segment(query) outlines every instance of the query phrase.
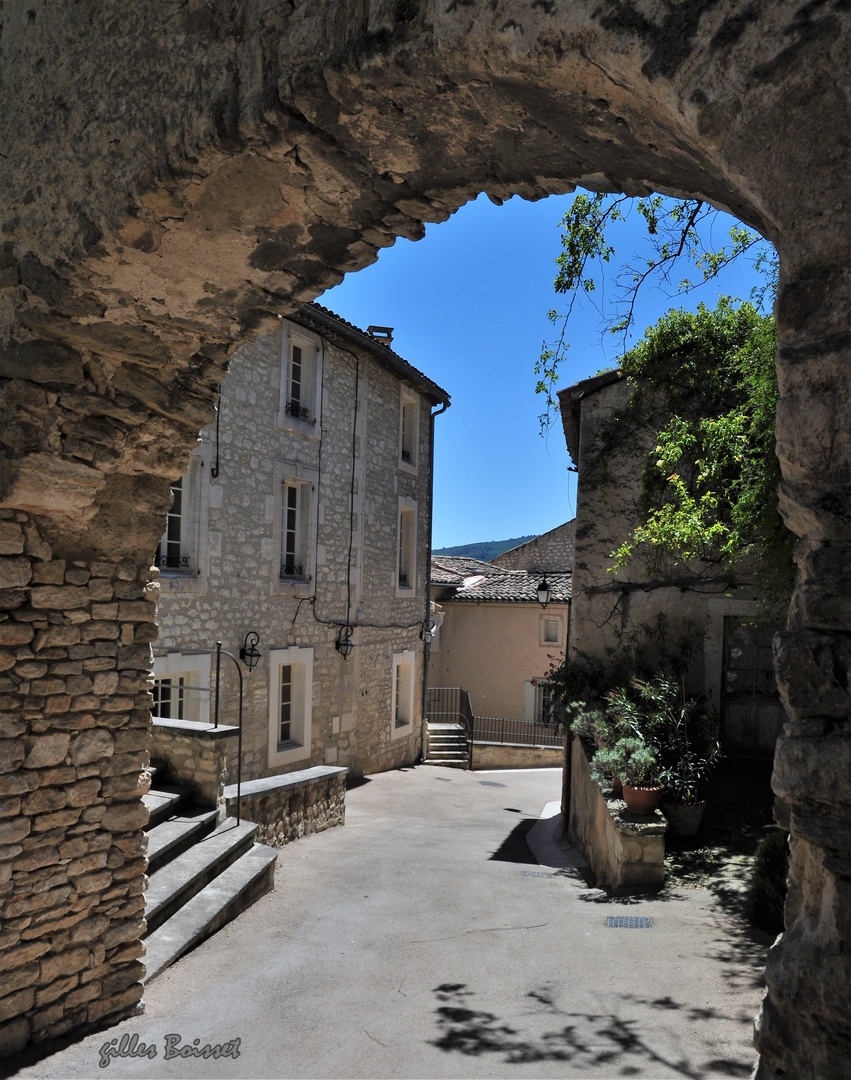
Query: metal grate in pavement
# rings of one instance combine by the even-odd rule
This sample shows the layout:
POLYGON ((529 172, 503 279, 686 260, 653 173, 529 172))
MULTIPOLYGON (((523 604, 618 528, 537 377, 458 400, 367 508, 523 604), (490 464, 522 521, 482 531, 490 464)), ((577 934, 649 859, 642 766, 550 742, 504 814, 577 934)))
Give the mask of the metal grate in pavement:
POLYGON ((649 917, 623 916, 608 916, 606 919, 606 927, 617 928, 653 928, 653 919, 649 917))

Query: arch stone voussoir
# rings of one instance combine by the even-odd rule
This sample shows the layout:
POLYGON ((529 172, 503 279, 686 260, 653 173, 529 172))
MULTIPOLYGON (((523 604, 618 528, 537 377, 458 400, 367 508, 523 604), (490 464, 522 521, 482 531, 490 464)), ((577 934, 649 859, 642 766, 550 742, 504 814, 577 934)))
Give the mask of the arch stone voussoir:
POLYGON ((149 753, 150 562, 167 508, 170 481, 182 473, 199 429, 210 422, 229 357, 244 343, 403 236, 415 239, 482 191, 498 203, 516 194, 531 200, 574 189, 698 196, 739 216, 775 242, 781 257, 778 448, 783 470, 781 510, 800 538, 798 581, 787 630, 776 642, 777 672, 790 718, 776 761, 777 806, 793 833, 788 929, 771 952, 766 1000, 757 1032, 759 1078, 847 1076, 851 851, 849 732, 851 416, 849 386, 849 22, 845 3, 662 2, 501 0, 314 0, 310 4, 102 0, 97 19, 83 26, 74 7, 35 0, 4 13, 0 50, 7 106, 0 117, 0 725, 0 894, 7 993, 0 992, 0 1052, 128 1014, 141 999, 144 825, 142 769, 149 753))

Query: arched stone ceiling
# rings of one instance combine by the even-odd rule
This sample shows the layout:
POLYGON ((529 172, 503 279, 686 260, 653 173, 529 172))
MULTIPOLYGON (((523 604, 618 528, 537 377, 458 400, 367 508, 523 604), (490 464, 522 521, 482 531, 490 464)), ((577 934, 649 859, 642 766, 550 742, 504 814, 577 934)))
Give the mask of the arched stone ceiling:
POLYGON ((6 388, 6 402, 21 418, 5 430, 0 499, 68 524, 88 520, 101 504, 142 497, 152 473, 181 469, 189 434, 208 421, 229 352, 269 321, 369 262, 399 235, 415 238, 475 194, 536 198, 580 184, 595 189, 699 195, 743 218, 780 244, 784 257, 805 261, 844 234, 848 216, 841 190, 848 111, 846 88, 834 73, 848 68, 843 3, 632 2, 624 0, 500 2, 385 0, 378 2, 100 3, 91 20, 77 4, 34 3, 5 12, 0 47, 6 101, 2 123, 1 375, 23 374, 29 385, 6 388), (819 208, 834 207, 828 228, 819 208))

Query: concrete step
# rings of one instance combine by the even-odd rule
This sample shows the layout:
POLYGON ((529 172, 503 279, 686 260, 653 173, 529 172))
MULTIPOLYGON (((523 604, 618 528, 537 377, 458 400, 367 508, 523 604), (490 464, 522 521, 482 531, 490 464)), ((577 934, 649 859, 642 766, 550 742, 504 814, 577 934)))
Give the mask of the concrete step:
POLYGON ((277 849, 254 843, 250 848, 201 889, 161 926, 146 936, 146 982, 151 980, 180 957, 246 909, 260 897, 273 888, 277 849))
POLYGON ((228 818, 212 832, 151 875, 146 895, 146 917, 149 935, 156 930, 182 906, 249 849, 258 830, 258 826, 249 822, 236 823, 236 819, 228 818))
POLYGON ((152 875, 166 863, 175 858, 215 829, 217 816, 215 810, 205 810, 169 818, 148 831, 148 875, 152 875))
POLYGON ((428 724, 428 729, 429 735, 438 734, 459 733, 465 735, 465 730, 464 726, 458 723, 430 722, 428 724))
POLYGON ((429 757, 437 759, 466 759, 470 756, 465 748, 455 749, 439 748, 430 743, 428 750, 429 757))
POLYGON ((422 765, 438 766, 448 768, 452 768, 465 769, 469 768, 469 761, 466 757, 464 760, 456 759, 451 759, 435 758, 429 757, 422 761, 422 765))
POLYGON ((183 803, 187 801, 188 793, 187 789, 171 785, 161 785, 156 788, 151 788, 142 798, 149 811, 149 820, 147 829, 148 833, 157 825, 175 814, 183 803))

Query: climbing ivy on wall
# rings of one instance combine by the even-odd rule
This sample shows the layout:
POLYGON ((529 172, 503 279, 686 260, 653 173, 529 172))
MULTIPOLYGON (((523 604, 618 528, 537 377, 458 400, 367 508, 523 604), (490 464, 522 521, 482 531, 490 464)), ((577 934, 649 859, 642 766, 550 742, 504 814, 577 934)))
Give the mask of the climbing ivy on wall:
MULTIPOLYGON (((635 384, 630 404, 618 420, 637 423, 653 433, 652 446, 641 465, 640 524, 613 554, 615 571, 640 554, 651 570, 660 571, 664 562, 682 566, 695 559, 734 572, 745 562, 768 597, 778 597, 790 589, 793 536, 785 527, 776 507, 780 470, 775 451, 774 426, 778 393, 775 365, 776 333, 773 317, 763 315, 750 304, 736 304, 724 297, 713 310, 701 304, 695 313, 677 309, 667 313, 621 361, 620 370, 635 384)), ((623 439, 624 424, 617 426, 623 439)))

